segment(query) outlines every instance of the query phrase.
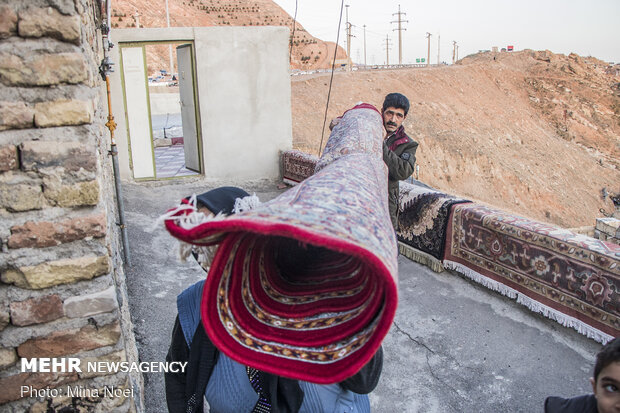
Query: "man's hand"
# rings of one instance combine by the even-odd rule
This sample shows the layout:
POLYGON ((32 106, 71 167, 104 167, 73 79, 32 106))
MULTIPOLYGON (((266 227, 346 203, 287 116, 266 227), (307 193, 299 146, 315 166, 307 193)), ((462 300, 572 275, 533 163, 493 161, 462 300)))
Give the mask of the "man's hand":
POLYGON ((330 131, 332 131, 335 126, 338 125, 341 119, 342 118, 338 117, 333 119, 332 119, 329 126, 330 131))

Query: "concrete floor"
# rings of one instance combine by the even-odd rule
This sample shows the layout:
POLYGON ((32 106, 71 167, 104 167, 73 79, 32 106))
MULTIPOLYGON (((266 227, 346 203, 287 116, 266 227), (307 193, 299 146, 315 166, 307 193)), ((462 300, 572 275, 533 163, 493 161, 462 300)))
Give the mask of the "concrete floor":
MULTIPOLYGON (((399 256, 399 306, 394 324, 384 342, 384 367, 379 386, 370 396, 373 412, 490 412, 542 412, 544 399, 549 395, 572 396, 589 392, 589 378, 595 355, 601 345, 577 333, 530 311, 515 302, 450 272, 436 273, 421 265, 399 256)), ((206 275, 195 262, 180 263, 177 257, 176 241, 165 232, 162 225, 152 228, 158 216, 177 204, 182 197, 212 189, 199 181, 186 178, 181 182, 130 184, 123 185, 133 266, 126 269, 130 304, 141 361, 164 361, 169 343, 171 330, 176 313, 176 295, 190 285, 206 275)), ((160 413, 166 411, 163 375, 145 373, 146 413, 160 413)), ((263 202, 281 194, 274 184, 242 185, 250 193, 255 192, 263 202)))

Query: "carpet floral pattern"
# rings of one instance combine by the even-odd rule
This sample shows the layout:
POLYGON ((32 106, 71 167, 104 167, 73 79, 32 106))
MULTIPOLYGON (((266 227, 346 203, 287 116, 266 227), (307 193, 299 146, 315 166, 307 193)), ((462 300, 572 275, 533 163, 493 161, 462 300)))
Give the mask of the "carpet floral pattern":
POLYGON ((429 254, 439 260, 443 259, 444 248, 446 240, 446 232, 451 206, 460 203, 465 203, 470 201, 452 196, 426 187, 401 181, 399 189, 399 229, 397 233, 399 241, 403 242, 411 247, 429 254))
POLYGON ((533 221, 477 204, 455 204, 448 228, 444 265, 462 273, 487 286, 514 298, 531 309, 576 329, 587 336, 603 342, 620 335, 620 247, 546 224, 533 221))

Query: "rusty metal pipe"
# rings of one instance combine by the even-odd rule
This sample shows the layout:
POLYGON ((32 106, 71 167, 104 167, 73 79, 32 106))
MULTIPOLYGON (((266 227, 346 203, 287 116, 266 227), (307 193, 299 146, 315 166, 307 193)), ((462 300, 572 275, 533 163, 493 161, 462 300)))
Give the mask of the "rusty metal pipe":
POLYGON ((104 58, 100 67, 100 71, 106 82, 108 113, 107 121, 105 125, 110 130, 110 142, 111 144, 109 154, 112 158, 112 162, 118 213, 118 225, 121 231, 121 240, 123 247, 124 264, 131 267, 131 259, 124 208, 124 202, 122 196, 122 190, 118 162, 118 152, 114 136, 114 132, 117 126, 112 113, 112 106, 109 74, 112 70, 111 67, 112 63, 109 58, 109 50, 111 47, 108 36, 110 28, 109 21, 109 1, 106 1, 105 11, 101 10, 105 17, 102 27, 102 32, 104 51, 104 58))

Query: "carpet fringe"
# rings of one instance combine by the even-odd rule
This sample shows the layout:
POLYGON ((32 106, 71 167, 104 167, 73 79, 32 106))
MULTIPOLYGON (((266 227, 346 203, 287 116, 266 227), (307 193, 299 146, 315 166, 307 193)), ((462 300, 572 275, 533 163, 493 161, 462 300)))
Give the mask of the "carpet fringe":
POLYGON ((528 296, 487 277, 482 275, 462 264, 447 260, 444 263, 444 267, 458 272, 478 283, 490 289, 498 292, 510 298, 515 299, 517 303, 523 305, 532 311, 540 314, 566 327, 572 328, 581 334, 600 343, 604 344, 613 339, 613 337, 577 319, 545 305, 529 297, 528 296))
POLYGON ((517 303, 521 304, 529 308, 530 310, 543 315, 548 318, 553 320, 566 327, 573 328, 581 334, 600 343, 604 344, 613 339, 614 337, 607 334, 577 319, 545 305, 523 294, 518 294, 517 303))
POLYGON ((213 259, 217 250, 219 244, 214 245, 210 246, 202 246, 190 244, 179 240, 178 243, 178 258, 180 262, 187 262, 187 261, 192 253, 196 254, 195 260, 207 271, 210 266, 213 259))
POLYGON ((406 244, 399 241, 398 243, 399 247, 399 252, 406 257, 411 260, 426 266, 438 273, 442 272, 444 268, 441 261, 431 255, 420 250, 414 248, 406 244))
POLYGON ((247 196, 242 198, 236 198, 232 213, 237 214, 242 212, 249 211, 259 206, 260 206, 261 202, 254 192, 251 196, 247 196))
POLYGON ((227 216, 221 212, 216 215, 210 214, 205 214, 199 211, 197 207, 197 198, 196 194, 193 194, 189 199, 189 204, 182 203, 175 208, 170 210, 159 217, 156 221, 155 226, 159 226, 164 222, 170 220, 174 221, 181 227, 188 230, 207 222, 223 220, 227 216), (187 212, 184 214, 178 214, 182 212, 187 212))
POLYGON ((518 294, 517 291, 501 283, 484 276, 464 265, 453 261, 446 260, 442 263, 446 269, 450 269, 459 272, 472 280, 488 288, 512 299, 516 299, 518 294))
MULTIPOLYGON (((195 193, 191 195, 187 204, 182 203, 159 217, 156 221, 157 226, 168 220, 173 220, 181 227, 189 230, 207 222, 223 220, 227 215, 221 212, 216 215, 200 212, 197 207, 197 196, 195 193), (181 212, 187 212, 184 214, 178 214, 181 212)), ((196 254, 196 259, 205 270, 208 270, 215 253, 217 246, 201 246, 195 245, 179 240, 178 243, 178 257, 181 262, 186 262, 192 252, 196 254)), ((233 213, 239 213, 251 210, 261 205, 261 203, 258 197, 254 193, 250 196, 235 199, 233 213)))

